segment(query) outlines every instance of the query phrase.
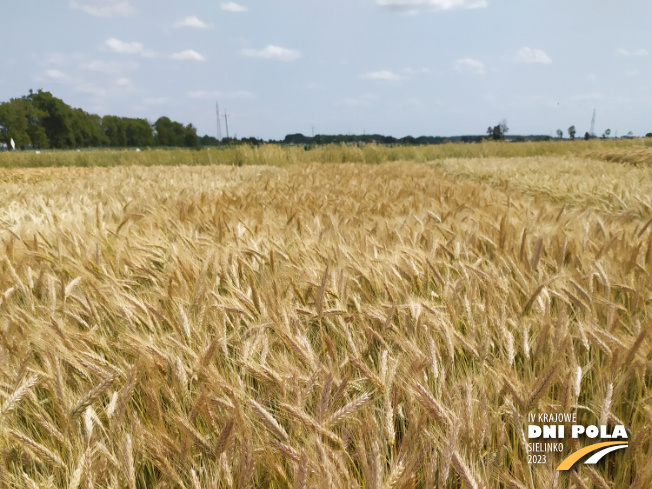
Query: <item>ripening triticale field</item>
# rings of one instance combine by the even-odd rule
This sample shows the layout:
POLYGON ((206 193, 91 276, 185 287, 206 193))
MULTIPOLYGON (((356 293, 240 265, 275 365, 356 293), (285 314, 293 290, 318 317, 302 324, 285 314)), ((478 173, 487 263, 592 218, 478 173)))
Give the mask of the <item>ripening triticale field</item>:
POLYGON ((358 163, 300 162, 305 149, 249 149, 285 159, 282 164, 157 166, 147 150, 139 154, 147 165, 93 167, 90 152, 67 156, 90 160, 91 167, 0 168, 0 486, 10 488, 528 488, 649 488, 652 483, 652 172, 650 149, 593 145, 583 152, 529 154, 528 145, 486 146, 480 154, 414 152, 412 158, 388 162, 384 148, 332 148, 332 152, 361 151, 358 163), (626 428, 628 448, 611 452, 596 464, 578 463, 567 472, 555 469, 571 452, 606 439, 569 436, 554 440, 528 438, 529 418, 543 413, 576 415, 576 424, 626 428), (563 442, 563 451, 533 451, 532 443, 563 442), (516 148, 510 158, 495 148, 516 148))

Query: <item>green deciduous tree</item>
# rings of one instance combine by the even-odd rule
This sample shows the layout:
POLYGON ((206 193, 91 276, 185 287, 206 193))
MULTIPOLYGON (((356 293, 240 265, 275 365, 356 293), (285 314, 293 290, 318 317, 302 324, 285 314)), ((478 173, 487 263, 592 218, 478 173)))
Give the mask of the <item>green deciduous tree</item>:
POLYGON ((26 96, 19 99, 14 98, 0 104, 0 140, 5 143, 9 144, 9 140, 13 139, 18 148, 29 146, 30 144, 38 148, 46 148, 49 146, 47 137, 44 129, 42 126, 42 119, 48 114, 38 109, 26 96))
POLYGON ((75 142, 78 147, 98 147, 106 145, 108 140, 102 126, 102 118, 94 114, 85 113, 82 109, 72 109, 72 128, 75 135, 75 142))
POLYGON ((492 127, 488 127, 487 132, 488 136, 492 139, 497 141, 502 140, 506 137, 505 136, 509 129, 504 118, 498 125, 492 127))
POLYGON ((112 147, 125 147, 127 143, 126 127, 121 117, 114 116, 109 115, 102 118, 102 127, 108 142, 107 144, 112 147))
POLYGON ((157 145, 162 146, 174 146, 174 134, 173 123, 168 117, 162 116, 154 123, 155 133, 155 140, 157 145))
POLYGON ((14 98, 7 102, 0 104, 0 140, 9 145, 12 138, 17 147, 23 147, 29 145, 30 141, 25 104, 23 100, 14 98))
POLYGON ((194 146, 198 145, 198 139, 196 135, 196 129, 191 125, 184 127, 181 123, 171 120, 167 117, 160 117, 154 124, 156 134, 155 138, 156 144, 160 146, 175 147, 194 146))
POLYGON ((26 112, 25 113, 28 129, 28 133, 33 147, 41 149, 47 149, 50 145, 44 128, 42 124, 42 119, 48 114, 39 109, 25 97, 23 97, 26 112))
POLYGON ((127 118, 109 115, 101 117, 78 108, 72 108, 49 92, 41 90, 34 92, 30 90, 27 96, 0 103, 0 141, 8 145, 12 139, 18 147, 26 147, 30 145, 37 148, 69 148, 92 147, 143 147, 157 145, 175 147, 196 147, 201 144, 196 129, 191 123, 186 126, 167 117, 160 117, 153 125, 144 118, 127 118))
POLYGON ((128 119, 123 119, 126 124, 125 135, 126 133, 126 145, 129 147, 142 147, 151 146, 155 144, 153 129, 149 122, 145 119, 135 119, 132 118, 128 119))
POLYGON ((196 129, 192 124, 188 124, 185 128, 184 141, 184 145, 187 147, 195 147, 199 146, 199 138, 196 129))
POLYGON ((44 114, 41 123, 51 147, 58 148, 71 148, 76 146, 76 139, 73 124, 73 110, 61 100, 55 97, 49 92, 39 90, 36 93, 32 92, 27 96, 27 100, 31 101, 35 107, 44 114))

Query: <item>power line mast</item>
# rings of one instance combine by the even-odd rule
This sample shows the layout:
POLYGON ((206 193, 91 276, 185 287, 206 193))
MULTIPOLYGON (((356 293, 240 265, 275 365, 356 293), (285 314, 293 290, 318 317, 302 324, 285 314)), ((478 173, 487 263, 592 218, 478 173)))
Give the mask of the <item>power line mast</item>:
POLYGON ((595 131, 594 133, 596 114, 596 109, 594 109, 591 124, 590 135, 591 137, 595 137, 595 131))
POLYGON ((222 137, 221 130, 221 126, 219 108, 219 104, 220 103, 216 102, 216 109, 217 129, 217 137, 218 141, 221 141, 222 137))

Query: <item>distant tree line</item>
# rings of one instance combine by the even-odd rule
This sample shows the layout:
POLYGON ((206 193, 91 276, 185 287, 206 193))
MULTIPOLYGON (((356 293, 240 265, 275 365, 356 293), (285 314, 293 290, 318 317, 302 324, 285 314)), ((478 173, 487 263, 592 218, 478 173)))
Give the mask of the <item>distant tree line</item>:
POLYGON ((374 143, 385 145, 418 145, 441 144, 451 139, 434 136, 422 136, 418 137, 408 136, 402 138, 398 138, 376 134, 364 135, 324 135, 306 136, 300 133, 286 135, 281 144, 302 145, 314 145, 337 144, 343 143, 348 144, 355 143, 366 144, 374 143))
MULTIPOLYGON (((471 135, 447 137, 431 136, 407 136, 399 138, 377 134, 349 135, 322 135, 306 136, 300 133, 286 135, 284 139, 279 141, 251 138, 224 138, 220 140, 210 135, 199 137, 193 124, 184 125, 164 116, 151 123, 147 119, 120 117, 112 115, 101 116, 88 113, 79 108, 73 108, 49 92, 41 90, 34 92, 30 90, 28 95, 0 103, 0 144, 9 146, 12 139, 17 148, 60 149, 95 147, 145 147, 149 146, 180 147, 247 145, 256 146, 267 143, 302 145, 308 148, 316 145, 339 144, 370 144, 411 146, 441 144, 451 142, 476 143, 488 139, 499 141, 531 141, 550 140, 550 136, 507 136, 508 128, 504 119, 494 126, 489 126, 485 135, 471 135)), ((575 125, 568 128, 569 139, 575 139, 576 133, 575 125)), ((559 139, 564 136, 560 128, 556 132, 559 139)), ((611 132, 608 128, 602 137, 609 137, 611 132)), ((634 137, 630 131, 625 137, 634 137)), ((646 137, 652 137, 652 133, 647 133, 646 137)), ((586 133, 585 138, 593 137, 586 133)))
POLYGON ((9 145, 12 138, 17 148, 32 147, 42 149, 52 148, 61 149, 92 147, 136 147, 157 146, 180 147, 196 147, 201 144, 195 127, 191 124, 185 126, 166 117, 161 117, 151 125, 146 119, 121 117, 109 115, 103 117, 85 112, 81 109, 71 107, 62 100, 53 96, 50 92, 39 90, 34 93, 31 89, 29 94, 20 98, 14 98, 0 104, 0 142, 9 145))
MULTIPOLYGON (((577 133, 577 131, 574 124, 567 129, 568 135, 571 140, 575 140, 577 133)), ((606 139, 610 137, 611 133, 611 129, 607 128, 600 137, 602 139, 606 139)), ((629 131, 624 135, 619 138, 626 139, 631 139, 635 137, 633 132, 629 131)), ((584 135, 584 139, 588 140, 597 138, 597 135, 591 134, 587 131, 584 135)), ((557 139, 563 139, 563 131, 560 129, 556 129, 557 139)), ((652 138, 652 133, 646 133, 645 136, 647 138, 652 138)), ((617 131, 616 133, 616 138, 618 138, 617 131)))

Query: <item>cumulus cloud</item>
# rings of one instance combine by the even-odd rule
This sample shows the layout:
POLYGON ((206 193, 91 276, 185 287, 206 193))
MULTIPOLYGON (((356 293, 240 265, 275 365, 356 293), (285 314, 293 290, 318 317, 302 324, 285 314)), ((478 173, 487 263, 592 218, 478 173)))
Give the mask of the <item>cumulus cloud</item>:
POLYGON ((171 55, 172 59, 183 61, 198 61, 202 62, 206 60, 204 56, 197 52, 193 50, 183 50, 185 51, 178 52, 171 55))
POLYGON ((84 80, 83 79, 56 69, 48 69, 40 75, 35 77, 35 80, 40 83, 57 83, 65 86, 77 93, 96 96, 104 96, 107 92, 105 89, 84 80))
POLYGON ((622 56, 629 57, 641 57, 646 56, 649 54, 647 50, 642 48, 634 51, 630 51, 630 50, 623 48, 617 49, 617 53, 622 56))
POLYGON ((428 68, 424 67, 416 69, 412 68, 407 68, 403 69, 403 72, 408 75, 417 75, 430 73, 432 71, 428 68))
POLYGON ((528 47, 523 47, 517 51, 514 61, 519 63, 536 64, 548 64, 552 63, 552 59, 548 55, 546 52, 540 49, 535 49, 528 47))
POLYGON ((132 80, 126 77, 121 77, 115 80, 115 84, 120 87, 127 88, 132 88, 133 86, 132 80))
POLYGON ((472 74, 477 75, 481 75, 485 73, 485 68, 482 62, 479 61, 472 58, 463 58, 456 61, 454 65, 455 70, 461 73, 472 74))
POLYGON ((250 49, 245 49, 240 52, 245 56, 276 60, 288 62, 298 59, 301 55, 299 51, 285 48, 273 45, 269 45, 260 50, 250 49))
POLYGON ((135 61, 131 60, 127 62, 115 61, 107 61, 95 59, 94 60, 90 60, 80 63, 79 67, 83 70, 111 75, 117 75, 125 71, 130 70, 137 69, 138 65, 135 61))
POLYGON ((49 69, 45 71, 45 76, 48 80, 58 82, 66 82, 70 80, 70 77, 65 73, 59 70, 55 69, 49 69))
POLYGON ((416 14, 423 11, 438 11, 458 9, 471 9, 488 7, 488 0, 375 0, 379 6, 402 13, 412 14, 416 14))
POLYGON ((183 20, 175 23, 175 27, 180 28, 185 28, 206 29, 210 26, 196 16, 189 16, 183 20))
POLYGON ((242 13, 248 11, 248 8, 244 6, 238 4, 234 2, 225 2, 227 3, 222 3, 221 2, 220 7, 222 10, 234 13, 242 13))
MULTIPOLYGON (((73 53, 58 53, 57 52, 34 56, 39 64, 46 68, 60 68, 64 67, 73 72, 77 70, 84 72, 90 72, 118 76, 122 76, 125 72, 134 70, 139 68, 138 62, 131 58, 112 59, 108 60, 95 58, 87 54, 75 52, 73 53)), ((99 48, 104 51, 114 51, 104 44, 99 48)))
POLYGON ((109 38, 104 42, 103 47, 106 50, 113 52, 122 54, 137 55, 145 57, 149 57, 153 56, 153 53, 145 48, 141 42, 128 42, 120 40, 116 38, 109 38))
POLYGON ((70 0, 69 5, 73 10, 79 10, 93 16, 105 18, 109 18, 121 16, 131 16, 135 11, 134 7, 126 0, 96 0, 88 2, 79 2, 75 0, 70 0))
POLYGON ((383 81, 396 81, 402 79, 400 75, 388 70, 380 70, 382 71, 369 72, 359 76, 364 79, 383 81))

